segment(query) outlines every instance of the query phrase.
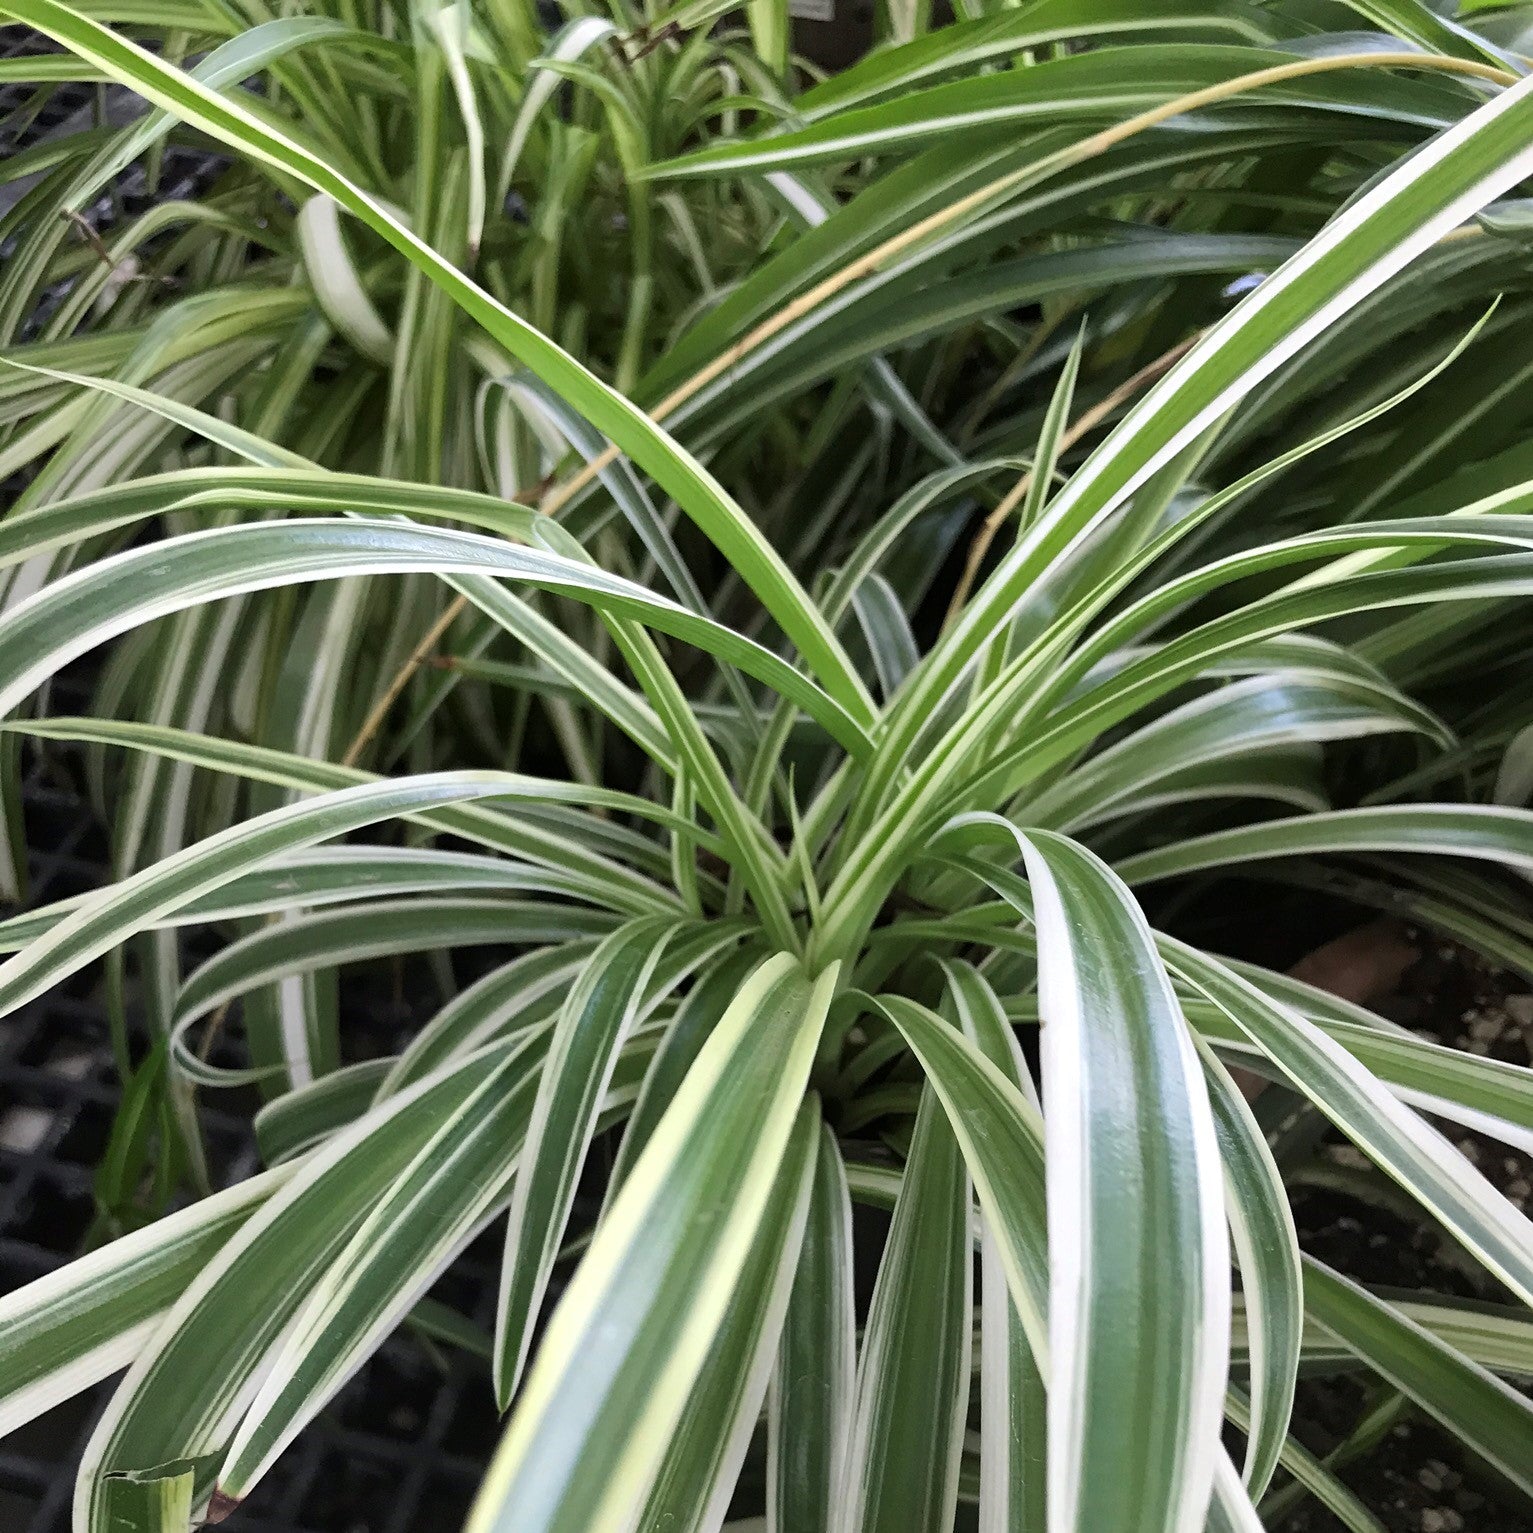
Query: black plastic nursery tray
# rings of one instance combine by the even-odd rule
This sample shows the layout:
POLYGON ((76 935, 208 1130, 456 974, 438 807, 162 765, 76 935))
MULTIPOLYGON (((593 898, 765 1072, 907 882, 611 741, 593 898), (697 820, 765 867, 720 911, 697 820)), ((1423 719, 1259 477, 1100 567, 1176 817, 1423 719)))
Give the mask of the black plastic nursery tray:
MULTIPOLYGON (((404 1332, 392 1339, 287 1453, 244 1506, 223 1524, 233 1533, 390 1533, 459 1526, 500 1430, 485 1364, 462 1353, 440 1351, 404 1332)), ((0 1294, 55 1269, 77 1252, 94 1215, 92 1179, 119 1098, 97 968, 0 1021, 0 1294)), ((67 1533, 74 1469, 94 1421, 110 1393, 109 1383, 57 1408, 0 1442, 0 1529, 7 1533, 67 1533)), ((31 901, 41 904, 105 882, 105 838, 75 785, 76 764, 66 752, 29 753, 24 799, 32 872, 31 901)), ((435 1289, 435 1295, 482 1324, 492 1319, 499 1232, 465 1254, 435 1289)), ((247 1121, 212 1108, 203 1113, 210 1156, 226 1183, 257 1169, 247 1121)), ((55 706, 72 712, 85 704, 85 697, 55 699, 55 706)))

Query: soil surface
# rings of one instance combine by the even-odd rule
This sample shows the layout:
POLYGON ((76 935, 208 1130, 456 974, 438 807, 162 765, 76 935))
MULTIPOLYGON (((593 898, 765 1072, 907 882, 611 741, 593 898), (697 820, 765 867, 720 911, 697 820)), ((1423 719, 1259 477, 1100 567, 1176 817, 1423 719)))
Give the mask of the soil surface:
MULTIPOLYGON (((1369 1284, 1505 1303, 1512 1297, 1434 1224, 1391 1197, 1361 1155, 1335 1136, 1327 1135, 1319 1150, 1312 1186, 1301 1177, 1293 1201, 1302 1246, 1316 1256, 1369 1284)), ((1335 1471, 1390 1533, 1533 1533, 1533 1503, 1409 1404, 1371 1448, 1335 1471)), ((1432 1041, 1522 1065, 1533 1064, 1533 982, 1493 971, 1467 950, 1425 940, 1421 956, 1376 1010, 1432 1041)), ((1353 1374, 1301 1379, 1294 1416, 1296 1437, 1321 1456, 1335 1450, 1388 1394, 1353 1374)), ((1510 1200, 1524 1209, 1533 1208, 1533 1158, 1450 1124, 1440 1124, 1449 1137, 1510 1200)), ((1345 1525, 1309 1497, 1276 1528, 1281 1533, 1328 1533, 1345 1525)))

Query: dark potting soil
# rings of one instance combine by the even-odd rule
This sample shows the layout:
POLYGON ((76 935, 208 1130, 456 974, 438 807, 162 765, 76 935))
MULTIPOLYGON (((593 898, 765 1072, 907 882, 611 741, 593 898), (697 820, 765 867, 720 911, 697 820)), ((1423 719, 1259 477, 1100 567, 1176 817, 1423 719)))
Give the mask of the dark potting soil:
MULTIPOLYGON (((1301 1243, 1307 1251, 1372 1286, 1430 1292, 1480 1301, 1509 1302, 1512 1297, 1437 1226, 1392 1198, 1358 1153, 1328 1134, 1313 1185, 1299 1184, 1293 1202, 1301 1243)), ((1533 1504, 1489 1465, 1467 1450, 1423 1413, 1409 1404, 1374 1447, 1336 1470, 1340 1479, 1391 1533, 1533 1533, 1533 1504)), ((1402 980, 1398 993, 1376 1009, 1427 1039, 1526 1066, 1533 1062, 1533 981, 1494 971, 1468 951, 1422 938, 1423 956, 1402 980)), ((1364 1376, 1354 1373, 1301 1379, 1296 1403, 1294 1435, 1321 1457, 1343 1442, 1384 1393, 1364 1376)), ((1447 1135, 1516 1206, 1533 1209, 1533 1158, 1485 1137, 1442 1122, 1447 1135)), ((1345 1526, 1332 1514, 1308 1498, 1293 1516, 1276 1525, 1275 1533, 1330 1533, 1345 1526)))
MULTIPOLYGON (((485 1363, 405 1329, 391 1339, 307 1430, 224 1525, 232 1533, 406 1533, 459 1527, 500 1432, 485 1363)), ((119 1098, 97 968, 0 1020, 0 1294, 52 1271, 77 1253, 95 1215, 93 1177, 119 1098)), ((92 1426, 111 1392, 114 1380, 63 1404, 0 1441, 0 1529, 5 1533, 67 1533, 73 1476, 92 1426)), ((33 903, 45 903, 105 883, 106 841, 79 793, 78 763, 55 750, 28 758, 24 789, 33 903)), ((347 1037, 363 1052, 381 1052, 431 1004, 433 980, 423 963, 408 963, 347 986, 347 1037)), ((492 1324, 501 1236, 497 1230, 478 1240, 437 1284, 432 1295, 484 1329, 492 1324)), ((232 1182, 258 1169, 247 1114, 223 1108, 214 1093, 203 1111, 210 1158, 219 1181, 232 1182)), ((89 695, 66 688, 58 711, 82 712, 89 695)))

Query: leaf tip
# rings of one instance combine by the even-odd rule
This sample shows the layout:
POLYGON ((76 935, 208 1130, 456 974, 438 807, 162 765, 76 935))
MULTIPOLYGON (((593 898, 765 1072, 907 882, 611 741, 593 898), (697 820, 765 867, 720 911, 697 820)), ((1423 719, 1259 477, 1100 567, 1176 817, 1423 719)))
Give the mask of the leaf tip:
POLYGON ((216 1525, 226 1520, 240 1506, 240 1498, 230 1495, 221 1488, 215 1488, 210 1499, 203 1521, 203 1526, 216 1525))

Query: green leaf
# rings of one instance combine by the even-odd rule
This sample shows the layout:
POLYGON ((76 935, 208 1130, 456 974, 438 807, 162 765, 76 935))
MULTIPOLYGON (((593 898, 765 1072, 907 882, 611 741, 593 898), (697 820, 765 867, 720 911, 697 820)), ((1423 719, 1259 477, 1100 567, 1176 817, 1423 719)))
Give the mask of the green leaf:
POLYGON ((0 1298, 0 1437, 123 1367, 137 1356, 160 1317, 228 1239, 294 1174, 291 1165, 246 1180, 104 1246, 0 1298))
POLYGON ((553 1014, 568 987, 576 980, 596 948, 595 940, 581 940, 529 952, 491 971, 445 1004, 407 1045, 378 1089, 380 1100, 429 1074, 447 1060, 475 1050, 495 1038, 539 1026, 553 1014))
POLYGON ((1266 8, 1218 3, 1150 10, 1133 0, 1037 0, 1032 4, 939 28, 903 46, 881 48, 814 86, 797 99, 797 110, 807 120, 814 120, 876 98, 892 95, 934 76, 1025 54, 1029 50, 1100 34, 1115 36, 1169 32, 1198 37, 1223 36, 1238 42, 1267 42, 1281 24, 1266 8))
POLYGON ((1227 1453, 1221 1448, 1216 1456, 1212 1495, 1206 1526, 1213 1533, 1262 1533, 1263 1525, 1245 1487, 1235 1471, 1227 1453))
MULTIPOLYGON (((904 92, 878 104, 817 116, 811 125, 742 142, 723 144, 653 167, 650 174, 672 178, 725 173, 761 173, 911 150, 933 139, 962 135, 978 139, 1005 132, 1021 136, 1033 125, 1112 122, 1242 76, 1291 62, 1292 56, 1274 50, 1186 43, 1107 47, 904 92)), ((1233 103, 1257 110, 1274 102, 1370 117, 1399 114, 1399 119, 1439 127, 1453 122, 1459 104, 1451 95, 1394 78, 1383 92, 1365 74, 1354 80, 1325 77, 1278 83, 1233 103)))
POLYGON ((1156 802, 1160 795, 1174 792, 1189 771, 1226 759, 1277 749, 1394 732, 1416 731, 1446 744, 1444 727, 1429 713, 1388 686, 1333 678, 1308 678, 1278 672, 1229 683, 1173 709, 1095 755, 1026 803, 1027 822, 1071 830, 1156 802))
MULTIPOLYGON (((1318 236, 1256 288, 1140 399, 1020 540, 932 650, 897 702, 883 734, 877 762, 861 787, 853 823, 870 834, 848 841, 852 851, 827 893, 822 952, 838 955, 869 923, 910 843, 921 834, 947 783, 971 761, 980 709, 929 753, 889 801, 932 719, 978 653, 1014 614, 1018 603, 1043 574, 1104 525, 1126 498, 1337 318, 1389 279, 1462 219, 1526 176, 1533 159, 1526 123, 1533 114, 1533 82, 1523 79, 1441 134, 1349 205, 1318 236)), ((1023 682, 1024 656, 989 689, 998 709, 1023 682)))
POLYGON ((618 1053, 634 1022, 642 996, 665 947, 675 933, 674 923, 642 918, 621 927, 596 949, 581 971, 555 1021, 527 1135, 528 1144, 512 1197, 498 1301, 495 1373, 497 1400, 503 1412, 508 1407, 532 1345, 533 1328, 572 1207, 577 1183, 595 1129, 596 1115, 618 1053))
POLYGON ((326 195, 309 197, 298 211, 295 227, 306 273, 318 305, 337 330, 363 355, 383 366, 390 361, 396 338, 373 303, 347 247, 341 227, 339 205, 326 195))
POLYGON ((255 1116, 253 1127, 262 1158, 269 1165, 280 1164, 311 1148, 361 1116, 372 1104, 395 1061, 384 1058, 345 1065, 300 1088, 296 1088, 267 1103, 255 1116))
POLYGON ((806 1229, 817 1161, 810 1149, 801 1159, 785 1164, 733 1300, 673 1436, 671 1446, 638 1525, 642 1533, 713 1533, 724 1523, 767 1393, 806 1229))
POLYGON ((560 943, 603 933, 613 925, 612 917, 561 904, 434 898, 311 913, 262 927, 228 946, 187 978, 178 995, 169 1021, 176 1065, 188 1078, 208 1086, 233 1086, 265 1075, 263 1066, 231 1070, 206 1065, 188 1043, 188 1032, 202 1016, 251 991, 290 976, 413 951, 447 951, 458 946, 497 946, 509 943, 560 943))
MULTIPOLYGON (((165 727, 110 720, 57 719, 0 726, 34 736, 122 745, 286 788, 307 792, 389 781, 372 773, 287 752, 165 727)), ((546 830, 524 813, 515 817, 490 809, 473 807, 422 812, 418 819, 433 829, 519 856, 580 879, 581 898, 589 903, 612 906, 633 915, 678 908, 674 895, 612 858, 593 851, 572 833, 546 830)), ((665 809, 629 794, 614 800, 607 791, 552 779, 522 778, 522 785, 540 784, 538 795, 552 802, 603 805, 667 816, 665 809)), ((697 830, 699 844, 707 844, 697 830)))
POLYGON ((1342 1047, 1292 1009, 1273 1000, 1224 965, 1169 938, 1158 939, 1167 965, 1184 981, 1226 1013, 1281 1072, 1284 1079, 1321 1109, 1349 1138, 1441 1222, 1514 1291, 1533 1302, 1533 1226, 1437 1130, 1401 1103, 1342 1047))
POLYGON ((302 1303, 294 1322, 265 1360, 261 1385, 241 1420, 219 1471, 218 1495, 224 1503, 242 1500, 278 1455, 439 1276, 442 1267, 504 1199, 526 1132, 543 1063, 542 1048, 514 1048, 487 1070, 382 1195, 302 1303))
POLYGON ((620 1187, 678 1092, 716 1024, 760 960, 760 954, 747 949, 725 957, 698 978, 688 993, 682 998, 667 1025, 625 1131, 612 1169, 610 1199, 620 1187))
POLYGON ((1345 0, 1349 7, 1386 31, 1432 51, 1456 57, 1502 61, 1502 56, 1472 31, 1440 15, 1419 0, 1345 0))
MULTIPOLYGON (((1504 1061, 1471 1055, 1385 1026, 1370 1015, 1328 1015, 1310 995, 1280 983, 1281 977, 1231 964, 1237 973, 1244 973, 1269 999, 1293 1008, 1347 1052, 1404 1102, 1526 1150, 1533 1148, 1533 1070, 1504 1061)), ((1186 1004, 1198 1030, 1237 1063, 1260 1065, 1266 1055, 1223 1010, 1191 999, 1186 1004)), ((1333 1010, 1345 1013, 1339 1002, 1333 1010)))
POLYGON ((971 1359, 973 1266, 970 1227, 971 1192, 962 1154, 937 1094, 929 1090, 922 1097, 909 1156, 870 1309, 859 1360, 855 1416, 848 1445, 843 1487, 832 1526, 840 1533, 947 1533, 953 1526, 968 1400, 971 1359))
POLYGON ((790 15, 787 0, 746 0, 746 12, 755 51, 767 67, 779 73, 787 67, 790 23, 790 15))
POLYGON ((793 960, 781 954, 758 967, 714 1030, 603 1222, 555 1312, 468 1524, 470 1533, 585 1531, 642 1504, 663 1464, 671 1434, 713 1346, 780 1175, 789 1164, 806 1165, 816 1144, 815 1111, 803 1098, 836 972, 812 982, 793 960))
POLYGON ((1042 1122, 1036 1108, 987 1056, 928 1008, 899 995, 879 995, 869 1002, 899 1029, 919 1059, 928 1080, 940 1096, 963 1152, 989 1230, 994 1234, 1011 1296, 1036 1356, 1046 1367, 1049 1270, 1042 1122))
POLYGON ((1416 852, 1496 861, 1523 872, 1533 871, 1533 811, 1494 805, 1421 805, 1405 804, 1341 810, 1270 822, 1202 836, 1130 857, 1119 863, 1116 870, 1127 882, 1140 883, 1232 862, 1242 864, 1261 858, 1328 853, 1416 852))
POLYGON ((767 1525, 771 1533, 829 1533, 836 1519, 856 1405, 856 1338, 852 1218, 845 1166, 834 1135, 822 1125, 809 1209, 797 1269, 783 1322, 768 1407, 767 1525))
MULTIPOLYGON (((282 509, 300 511, 436 517, 482 528, 522 541, 531 540, 534 512, 494 496, 446 486, 421 485, 385 477, 325 471, 312 466, 276 464, 256 466, 186 467, 167 474, 149 475, 16 512, 0 526, 0 564, 6 565, 156 516, 172 514, 210 515, 219 508, 282 509)), ((164 409, 164 399, 104 380, 54 373, 88 387, 125 394, 135 402, 164 409)), ((209 417, 194 417, 200 434, 209 417)))
POLYGON ((1049 1208, 1051 1383, 1049 1399, 1050 1525, 1054 1528, 1199 1528, 1208 1508, 1224 1393, 1229 1307, 1229 1264, 1215 1128, 1195 1050, 1144 918, 1121 883, 1090 853, 1059 836, 1033 831, 1019 838, 1032 888, 1038 937, 1049 1208))
POLYGON ((404 525, 291 519, 282 523, 235 526, 169 539, 107 559, 52 584, 0 620, 0 713, 8 712, 61 664, 138 624, 213 599, 295 583, 368 574, 492 574, 571 595, 621 616, 631 616, 694 643, 778 688, 854 749, 866 749, 866 736, 848 713, 799 672, 760 645, 624 579, 552 553, 516 547, 474 534, 404 525))
POLYGON ((207 89, 143 49, 54 0, 7 0, 5 12, 45 33, 157 105, 253 158, 288 172, 334 198, 400 252, 503 346, 571 403, 657 480, 708 536, 753 589, 839 703, 861 725, 872 716, 866 693, 842 649, 782 560, 711 475, 638 409, 441 257, 374 198, 272 124, 234 100, 207 89))
POLYGON ((500 196, 502 200, 514 179, 536 118, 552 99, 561 82, 560 76, 552 70, 538 68, 542 60, 565 61, 577 59, 583 53, 616 35, 619 29, 604 16, 576 16, 564 24, 552 37, 545 52, 529 64, 525 89, 513 124, 500 174, 500 196))
POLYGON ((448 772, 344 788, 274 810, 209 837, 94 895, 0 966, 0 1014, 14 1009, 137 931, 152 927, 185 903, 205 895, 276 856, 403 814, 489 797, 517 795, 525 783, 511 774, 448 772))
MULTIPOLYGON (((1009 1292, 996 1238, 987 1221, 981 1239, 980 1466, 979 1533, 1042 1533, 1047 1519, 1046 1396, 1043 1376, 1009 1292)), ((998 996, 981 972, 968 963, 943 963, 950 998, 964 1036, 1037 1108, 1037 1094, 998 996)))
POLYGON ((1224 1171, 1227 1215, 1242 1280, 1250 1377, 1250 1398, 1242 1428, 1248 1437, 1242 1478, 1253 1501, 1264 1495, 1283 1452, 1292 1410, 1303 1336, 1303 1303, 1298 1239, 1283 1182, 1263 1132, 1240 1089, 1205 1048, 1203 1060, 1224 1171))
POLYGON ((104 1489, 109 1476, 151 1469, 175 1457, 198 1460, 196 1506, 212 1493, 212 1475, 238 1424, 238 1407, 271 1348, 278 1343, 309 1290, 400 1174, 482 1080, 484 1069, 519 1046, 514 1044, 475 1057, 391 1100, 300 1163, 237 1233, 206 1261, 140 1351, 88 1443, 76 1489, 75 1524, 91 1533, 112 1533, 104 1489))
POLYGON ((103 1488, 107 1525, 115 1533, 180 1533, 190 1525, 195 1481, 195 1466, 188 1461, 174 1461, 150 1470, 113 1475, 106 1480, 103 1488))
MULTIPOLYGON (((371 897, 434 893, 477 894, 556 893, 585 901, 591 890, 581 880, 507 859, 435 848, 393 848, 356 845, 310 847, 280 859, 176 910, 165 919, 168 926, 209 923, 275 913, 297 906, 320 907, 371 897)), ((89 896, 78 894, 0 922, 0 950, 14 951, 48 930, 89 896)))
MULTIPOLYGON (((1294 1485, 1312 1494, 1352 1533, 1384 1533, 1384 1526, 1345 1485, 1299 1443, 1290 1437, 1280 1443, 1279 1456, 1282 1467, 1292 1478, 1294 1485)), ((1250 1437, 1253 1427, 1250 1403, 1233 1385, 1227 1395, 1226 1412, 1232 1422, 1250 1437)))
POLYGON ((1490 1462, 1524 1493, 1533 1494, 1533 1410, 1526 1398, 1438 1339, 1395 1307, 1376 1298, 1355 1283, 1308 1256, 1304 1264, 1305 1305, 1309 1313, 1359 1357, 1490 1462))

